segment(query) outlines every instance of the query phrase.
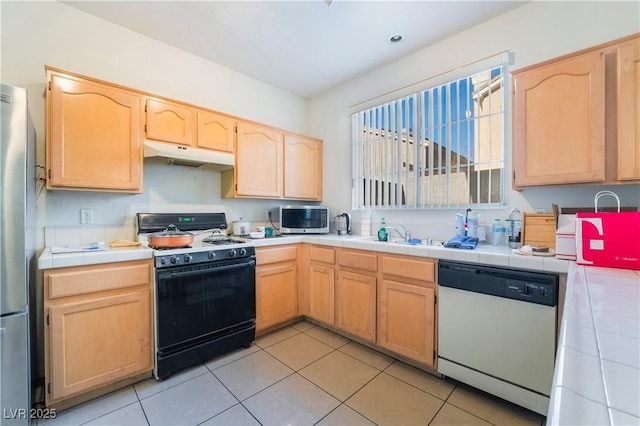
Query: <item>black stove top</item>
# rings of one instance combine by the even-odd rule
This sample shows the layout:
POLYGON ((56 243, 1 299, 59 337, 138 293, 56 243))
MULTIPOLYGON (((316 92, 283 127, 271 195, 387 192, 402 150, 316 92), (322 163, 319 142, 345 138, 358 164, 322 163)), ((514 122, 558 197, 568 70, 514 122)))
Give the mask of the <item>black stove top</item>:
POLYGON ((137 213, 137 219, 138 233, 139 237, 162 231, 173 225, 180 231, 188 231, 194 233, 194 240, 189 246, 163 249, 155 248, 159 253, 154 254, 156 268, 163 268, 180 267, 203 263, 236 261, 248 258, 255 257, 255 248, 244 240, 232 238, 220 232, 227 228, 226 217, 225 213, 137 213))

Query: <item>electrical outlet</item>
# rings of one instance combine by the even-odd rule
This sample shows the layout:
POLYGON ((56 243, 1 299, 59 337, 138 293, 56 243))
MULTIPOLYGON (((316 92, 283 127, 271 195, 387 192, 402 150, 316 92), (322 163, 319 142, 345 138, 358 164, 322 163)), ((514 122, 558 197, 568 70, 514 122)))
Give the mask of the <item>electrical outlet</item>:
POLYGON ((93 224, 94 222, 94 210, 92 209, 82 209, 80 210, 81 218, 81 224, 93 224))

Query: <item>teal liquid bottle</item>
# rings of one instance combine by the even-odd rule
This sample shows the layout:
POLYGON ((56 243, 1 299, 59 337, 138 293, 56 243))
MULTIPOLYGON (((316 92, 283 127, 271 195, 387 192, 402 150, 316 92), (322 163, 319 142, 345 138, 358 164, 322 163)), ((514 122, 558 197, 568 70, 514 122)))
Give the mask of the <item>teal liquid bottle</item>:
POLYGON ((378 240, 381 241, 388 241, 388 233, 385 226, 386 225, 385 220, 384 218, 381 218, 381 223, 380 227, 378 231, 378 240))

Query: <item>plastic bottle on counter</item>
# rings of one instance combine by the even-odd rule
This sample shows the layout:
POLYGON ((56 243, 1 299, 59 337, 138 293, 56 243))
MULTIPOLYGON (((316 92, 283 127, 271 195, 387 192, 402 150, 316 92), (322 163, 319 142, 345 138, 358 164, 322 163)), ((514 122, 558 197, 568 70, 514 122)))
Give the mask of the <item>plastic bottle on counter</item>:
POLYGON ((455 223, 456 236, 463 236, 465 235, 464 216, 464 215, 457 213, 456 216, 456 225, 455 223))
POLYGON ((509 243, 509 247, 516 249, 520 247, 521 241, 521 214, 520 210, 516 207, 510 212, 509 219, 509 238, 508 236, 509 243))
POLYGON ((507 235, 506 228, 503 224, 500 219, 496 218, 493 223, 491 228, 492 236, 492 244, 496 246, 501 246, 506 245, 507 241, 507 235))
POLYGON ((365 236, 370 236, 371 234, 371 210, 367 209, 366 210, 362 210, 360 214, 360 235, 365 236))
POLYGON ((478 214, 477 223, 477 235, 479 242, 486 242, 487 240, 487 228, 484 217, 483 218, 482 214, 478 214))
POLYGON ((381 223, 380 227, 378 231, 378 240, 381 241, 388 241, 388 233, 386 229, 386 223, 384 218, 385 217, 381 218, 381 223))
POLYGON ((476 212, 471 211, 468 213, 467 222, 467 236, 474 237, 478 237, 478 216, 476 212))

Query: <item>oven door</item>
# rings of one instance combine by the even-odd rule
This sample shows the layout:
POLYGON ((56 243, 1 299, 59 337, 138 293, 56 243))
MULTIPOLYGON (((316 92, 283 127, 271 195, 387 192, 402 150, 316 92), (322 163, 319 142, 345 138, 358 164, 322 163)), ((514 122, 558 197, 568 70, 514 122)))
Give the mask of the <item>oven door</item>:
POLYGON ((159 355, 167 355, 235 331, 239 327, 247 328, 247 323, 255 324, 255 258, 232 261, 216 262, 156 271, 156 322, 157 346, 159 355))

